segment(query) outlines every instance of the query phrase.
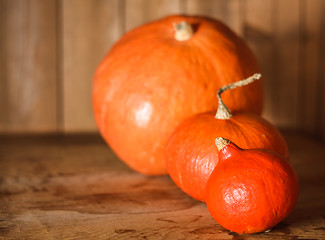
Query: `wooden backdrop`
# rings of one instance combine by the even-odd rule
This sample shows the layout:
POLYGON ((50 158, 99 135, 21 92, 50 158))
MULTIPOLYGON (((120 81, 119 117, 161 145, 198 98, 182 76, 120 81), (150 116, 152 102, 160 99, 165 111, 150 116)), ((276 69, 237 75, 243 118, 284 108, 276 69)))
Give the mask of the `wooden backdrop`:
POLYGON ((169 14, 198 14, 210 16, 220 19, 246 40, 255 52, 261 65, 265 83, 265 107, 264 116, 279 127, 292 129, 308 133, 318 138, 325 138, 325 0, 140 0, 0 0, 0 133, 51 132, 88 132, 97 131, 93 117, 91 103, 91 91, 92 77, 97 65, 115 41, 125 32, 145 22, 159 18, 169 14))

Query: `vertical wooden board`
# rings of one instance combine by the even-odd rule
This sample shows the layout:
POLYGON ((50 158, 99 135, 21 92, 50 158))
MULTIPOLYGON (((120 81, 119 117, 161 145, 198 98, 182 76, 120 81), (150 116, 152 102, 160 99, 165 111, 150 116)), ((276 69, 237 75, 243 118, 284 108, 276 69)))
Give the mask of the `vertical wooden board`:
POLYGON ((56 106, 56 5, 55 0, 41 1, 43 0, 16 0, 8 1, 2 0, 0 9, 1 21, 1 50, 0 54, 1 62, 0 66, 1 78, 1 111, 0 130, 3 132, 27 132, 54 131, 57 129, 56 106))
POLYGON ((273 81, 272 101, 275 105, 273 113, 276 118, 275 124, 282 128, 297 129, 298 107, 298 85, 299 45, 299 1, 285 0, 277 0, 276 3, 273 17, 274 25, 274 47, 275 45, 273 62, 275 65, 274 70, 275 72, 273 81))
POLYGON ((242 33, 242 25, 243 5, 243 1, 235 0, 203 0, 205 1, 199 0, 187 0, 185 9, 187 14, 208 16, 219 20, 223 22, 227 25, 238 34, 241 35, 242 33))
POLYGON ((301 76, 299 100, 299 127, 305 132, 316 135, 317 133, 317 111, 319 111, 318 106, 318 94, 324 94, 324 92, 320 93, 317 89, 321 80, 320 69, 324 69, 325 66, 320 64, 322 52, 321 51, 321 36, 324 25, 322 27, 322 20, 324 13, 324 6, 322 0, 303 0, 300 7, 301 11, 301 30, 302 32, 300 62, 300 76, 301 76))
POLYGON ((0 55, 0 132, 4 132, 8 127, 8 118, 7 113, 8 109, 7 107, 8 103, 7 102, 8 98, 7 91, 7 78, 6 74, 7 62, 7 44, 6 37, 4 37, 7 31, 8 20, 9 16, 8 12, 9 5, 8 7, 8 2, 4 0, 0 0, 0 55))
POLYGON ((126 0, 125 13, 125 23, 126 31, 128 31, 147 22, 151 21, 173 14, 177 14, 181 13, 183 9, 181 0, 126 0))
POLYGON ((317 109, 316 120, 317 118, 315 131, 317 137, 322 140, 325 141, 325 53, 325 30, 325 2, 323 1, 319 1, 319 8, 320 16, 319 21, 320 21, 318 33, 319 43, 319 61, 318 68, 317 99, 317 109))
POLYGON ((111 46, 122 34, 122 28, 121 23, 124 16, 119 10, 121 1, 117 0, 100 0, 96 1, 88 0, 73 0, 65 1, 61 0, 62 12, 62 21, 63 51, 62 55, 63 89, 64 94, 63 99, 63 128, 65 132, 88 131, 96 131, 95 122, 93 116, 91 93, 92 93, 92 79, 96 68, 111 46))
POLYGON ((263 77, 264 91, 264 106, 263 117, 274 123, 276 122, 276 115, 274 114, 277 103, 273 101, 272 96, 277 89, 273 83, 275 76, 273 57, 274 51, 274 31, 272 22, 273 18, 274 0, 266 0, 262 1, 258 0, 246 0, 244 17, 243 24, 243 35, 245 40, 249 45, 255 54, 259 63, 263 77))

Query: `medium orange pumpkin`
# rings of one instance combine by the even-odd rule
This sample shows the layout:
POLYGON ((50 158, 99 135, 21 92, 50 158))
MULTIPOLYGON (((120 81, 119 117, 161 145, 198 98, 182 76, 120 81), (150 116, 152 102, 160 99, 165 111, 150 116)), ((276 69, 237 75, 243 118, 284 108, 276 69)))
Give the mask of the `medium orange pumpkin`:
POLYGON ((297 201, 299 189, 297 176, 287 160, 279 155, 264 149, 259 149, 243 150, 228 140, 220 137, 215 140, 219 151, 219 162, 208 180, 206 196, 206 201, 209 212, 218 223, 227 229, 242 234, 247 234, 265 231, 273 227, 287 217, 293 209, 297 201))
MULTIPOLYGON (((252 53, 244 42, 226 26, 218 21, 203 17, 171 16, 141 26, 127 33, 115 44, 99 66, 95 74, 93 84, 93 106, 96 122, 102 136, 119 157, 123 161, 133 169, 142 173, 150 175, 167 174, 163 155, 165 144, 169 135, 179 122, 196 113, 217 109, 215 98, 216 90, 224 85, 248 76, 260 70, 252 53)), ((231 109, 248 111, 260 114, 262 110, 263 95, 262 90, 262 82, 257 82, 243 90, 238 88, 231 96, 225 93, 224 100, 231 109)))
POLYGON ((225 86, 218 91, 219 107, 216 115, 212 112, 196 114, 180 123, 175 129, 167 142, 165 154, 166 166, 170 176, 175 183, 185 192, 197 200, 204 201, 204 197, 206 188, 206 184, 211 173, 217 164, 218 160, 218 153, 214 145, 214 139, 218 136, 222 136, 232 141, 242 148, 262 148, 274 151, 288 159, 289 154, 286 142, 276 127, 260 116, 245 112, 239 112, 232 114, 225 105, 220 96, 222 92, 232 88, 245 85, 257 80, 260 76, 257 74, 247 79, 225 86))

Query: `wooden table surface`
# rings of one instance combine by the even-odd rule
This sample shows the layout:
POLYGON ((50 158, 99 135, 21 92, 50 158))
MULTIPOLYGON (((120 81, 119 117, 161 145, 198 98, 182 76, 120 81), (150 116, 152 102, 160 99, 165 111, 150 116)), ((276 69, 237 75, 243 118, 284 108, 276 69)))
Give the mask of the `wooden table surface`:
POLYGON ((122 163, 97 135, 51 136, 0 136, 0 239, 7 239, 238 239, 325 239, 325 145, 294 133, 285 133, 291 153, 291 161, 298 175, 300 183, 300 196, 296 207, 292 214, 270 232, 250 235, 239 235, 225 230, 212 219, 204 203, 192 199, 177 188, 168 176, 154 177, 147 177, 132 171, 122 163))

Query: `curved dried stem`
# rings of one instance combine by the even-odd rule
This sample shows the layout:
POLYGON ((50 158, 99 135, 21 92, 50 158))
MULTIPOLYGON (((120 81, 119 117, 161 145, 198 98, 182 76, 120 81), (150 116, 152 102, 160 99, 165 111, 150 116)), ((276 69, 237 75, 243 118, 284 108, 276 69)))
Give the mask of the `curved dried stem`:
POLYGON ((224 92, 228 90, 233 89, 238 87, 247 85, 261 78, 261 74, 259 73, 257 73, 243 80, 238 81, 225 86, 220 88, 217 93, 218 103, 219 104, 217 112, 215 116, 216 119, 229 119, 233 116, 232 115, 230 111, 227 107, 222 100, 221 95, 224 92))

